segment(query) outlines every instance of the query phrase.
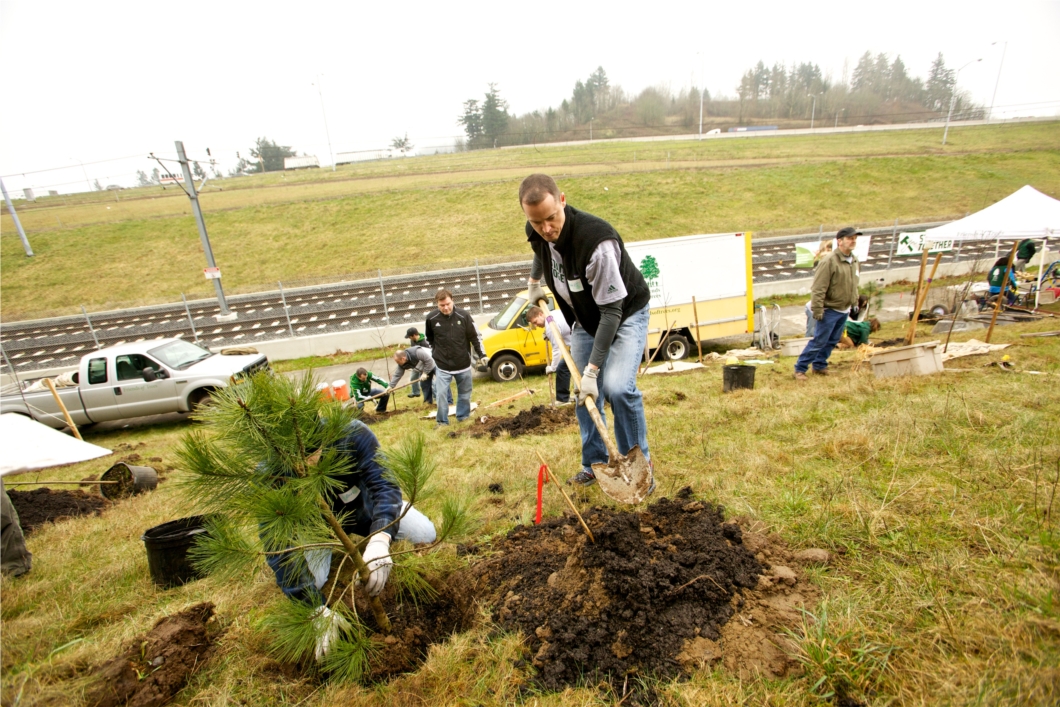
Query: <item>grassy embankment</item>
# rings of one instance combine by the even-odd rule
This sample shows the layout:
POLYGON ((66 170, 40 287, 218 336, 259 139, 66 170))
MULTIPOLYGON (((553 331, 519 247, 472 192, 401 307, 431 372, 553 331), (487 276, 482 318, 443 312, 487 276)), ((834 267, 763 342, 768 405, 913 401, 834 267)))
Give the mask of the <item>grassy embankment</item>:
MULTIPOLYGON (((721 669, 698 671, 689 681, 659 686, 666 705, 823 704, 822 694, 844 678, 868 704, 1049 705, 1060 699, 1060 499, 1056 499, 1060 466, 1060 384, 1060 338, 1019 338, 1020 333, 1056 329, 1056 320, 998 328, 994 341, 1017 344, 1006 351, 1020 371, 1043 371, 1047 377, 989 367, 1002 353, 955 360, 934 377, 876 380, 867 367, 852 372, 853 353, 836 353, 836 375, 800 385, 791 379, 792 358, 759 368, 755 390, 722 395, 720 369, 641 379, 662 496, 687 485, 755 528, 776 533, 795 548, 824 547, 837 554, 832 566, 810 572, 824 599, 806 618, 806 675, 782 680, 739 679, 721 669)), ((424 667, 386 687, 337 689, 287 676, 269 661, 257 623, 263 605, 283 601, 266 568, 227 584, 209 578, 166 592, 151 586, 140 536, 147 527, 192 513, 173 488, 179 469, 153 493, 120 502, 98 517, 63 521, 29 536, 35 567, 25 579, 2 579, 3 704, 78 704, 91 666, 116 653, 123 642, 146 631, 160 617, 202 600, 214 601, 227 629, 219 653, 180 695, 176 704, 396 705, 499 704, 576 705, 611 703, 590 688, 553 695, 527 693, 518 640, 486 622, 434 649, 424 667)), ((441 462, 436 482, 469 498, 484 539, 532 519, 537 449, 563 473, 577 467, 578 437, 573 428, 549 436, 490 441, 430 435, 430 451, 441 462), (501 498, 486 491, 492 481, 505 484, 501 498)), ((107 446, 145 443, 136 453, 174 463, 176 446, 188 423, 87 433, 88 441, 107 446)), ((386 447, 422 423, 405 415, 374 427, 386 447)), ((107 469, 113 457, 46 472, 48 479, 76 479, 107 469)), ((511 394, 520 386, 481 382, 473 396, 484 403, 511 394)), ((564 513, 563 500, 548 492, 546 514, 564 513)), ((902 324, 887 324, 880 337, 899 336, 902 324)), ((578 503, 602 503, 599 492, 591 489, 578 503)), ((428 501, 423 508, 432 517, 439 510, 428 501)))
MULTIPOLYGON (((252 291, 270 283, 400 267, 468 266, 475 258, 526 256, 521 217, 514 195, 519 180, 530 170, 546 170, 558 176, 572 204, 605 216, 630 240, 729 230, 776 232, 855 223, 863 226, 953 217, 984 207, 1028 183, 1050 194, 1060 194, 1060 130, 1057 123, 960 128, 943 149, 934 130, 763 139, 604 144, 568 147, 462 153, 344 167, 340 170, 269 174, 210 183, 202 197, 213 249, 224 274, 226 292, 252 291)), ((212 290, 201 274, 204 261, 184 192, 145 189, 44 199, 19 211, 38 257, 25 259, 8 215, 4 215, 0 247, 4 318, 12 319, 75 313, 81 303, 91 310, 178 300, 182 291, 192 297, 212 297, 212 290)))

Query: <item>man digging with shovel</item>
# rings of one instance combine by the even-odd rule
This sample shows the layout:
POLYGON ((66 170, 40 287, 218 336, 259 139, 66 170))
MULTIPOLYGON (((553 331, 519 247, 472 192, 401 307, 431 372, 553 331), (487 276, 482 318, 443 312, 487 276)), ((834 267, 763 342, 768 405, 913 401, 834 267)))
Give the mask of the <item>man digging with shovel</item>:
POLYGON ((558 332, 547 326, 545 315, 542 309, 535 305, 527 309, 527 321, 535 328, 542 328, 551 346, 553 354, 550 364, 545 369, 546 376, 556 373, 556 402, 560 405, 568 405, 570 401, 570 371, 562 355, 562 347, 571 347, 571 330, 562 317, 554 318, 558 332))
POLYGON ((542 276, 553 294, 567 322, 574 322, 571 337, 572 374, 579 389, 577 414, 582 442, 582 468, 569 482, 587 486, 599 481, 606 494, 623 502, 637 503, 654 490, 653 469, 650 460, 642 396, 636 384, 637 371, 646 344, 650 293, 645 279, 630 258, 617 231, 604 220, 566 205, 565 196, 550 176, 536 173, 523 180, 518 194, 526 220, 525 233, 535 255, 529 281, 529 302, 547 309, 547 299, 541 284, 542 276), (617 446, 610 441, 603 415, 605 398, 611 404, 617 446), (585 403, 591 398, 595 409, 590 411, 585 403), (608 474, 606 479, 599 478, 598 471, 608 474))

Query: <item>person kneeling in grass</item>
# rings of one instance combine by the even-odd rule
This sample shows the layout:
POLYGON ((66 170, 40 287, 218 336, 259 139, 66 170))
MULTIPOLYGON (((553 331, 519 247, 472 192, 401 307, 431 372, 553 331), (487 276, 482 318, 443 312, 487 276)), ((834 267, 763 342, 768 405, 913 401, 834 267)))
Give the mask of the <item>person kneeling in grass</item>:
MULTIPOLYGON (((366 400, 389 390, 389 383, 361 366, 350 379, 351 394, 358 408, 363 408, 366 400)), ((381 413, 386 411, 390 395, 383 395, 376 399, 376 412, 381 413)))

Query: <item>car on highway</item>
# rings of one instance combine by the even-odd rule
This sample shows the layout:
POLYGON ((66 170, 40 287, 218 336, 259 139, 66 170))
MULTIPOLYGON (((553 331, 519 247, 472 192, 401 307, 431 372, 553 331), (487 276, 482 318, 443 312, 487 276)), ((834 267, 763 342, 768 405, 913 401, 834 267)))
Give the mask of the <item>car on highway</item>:
POLYGON ((243 377, 270 368, 267 356, 257 353, 220 354, 179 338, 172 338, 123 344, 94 351, 83 356, 77 371, 61 380, 54 395, 42 380, 16 386, 15 392, 0 397, 0 412, 26 415, 57 430, 68 426, 59 400, 77 426, 107 421, 174 412, 190 412, 208 401, 212 392, 232 384, 243 377))

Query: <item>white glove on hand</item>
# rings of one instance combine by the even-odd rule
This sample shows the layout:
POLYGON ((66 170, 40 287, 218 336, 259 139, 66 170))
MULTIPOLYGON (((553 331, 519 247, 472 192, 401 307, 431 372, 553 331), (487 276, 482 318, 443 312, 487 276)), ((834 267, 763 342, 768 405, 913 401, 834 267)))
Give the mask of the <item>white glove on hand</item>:
POLYGON ((489 365, 489 361, 488 357, 483 356, 483 357, 477 360, 477 366, 483 369, 488 369, 489 365))
POLYGON ((382 531, 371 537, 362 556, 371 574, 365 589, 369 595, 376 596, 381 593, 389 576, 393 563, 389 553, 391 539, 390 535, 382 531))
POLYGON ((349 622, 340 614, 333 611, 325 605, 319 608, 313 618, 313 626, 317 636, 315 650, 315 658, 319 663, 326 655, 332 646, 338 639, 340 632, 347 631, 350 627, 349 622))
POLYGON ((529 283, 528 290, 529 301, 532 306, 538 305, 541 300, 547 300, 547 296, 544 291, 539 282, 535 283, 529 283))
POLYGON ((555 372, 556 369, 550 365, 547 365, 545 371, 545 375, 549 375, 555 372))
POLYGON ((595 401, 599 401, 599 394, 597 380, 599 369, 593 368, 587 366, 582 374, 581 385, 578 395, 578 405, 586 405, 586 399, 591 396, 595 401))

